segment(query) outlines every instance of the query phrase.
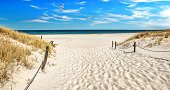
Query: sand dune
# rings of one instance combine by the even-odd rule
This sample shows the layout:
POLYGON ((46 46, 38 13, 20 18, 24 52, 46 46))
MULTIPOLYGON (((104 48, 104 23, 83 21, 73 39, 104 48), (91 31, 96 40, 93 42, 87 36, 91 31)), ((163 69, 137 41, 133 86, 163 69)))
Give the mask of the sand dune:
MULTIPOLYGON (((32 90, 170 90, 170 66, 168 61, 164 61, 148 57, 148 56, 138 53, 126 53, 120 50, 119 49, 115 50, 111 48, 111 40, 117 40, 121 41, 125 39, 131 35, 125 34, 111 34, 107 35, 106 33, 102 35, 64 35, 44 36, 44 39, 48 37, 47 41, 54 40, 58 44, 55 48, 56 52, 55 56, 50 58, 48 61, 48 64, 46 68, 45 73, 40 72, 32 84, 29 89, 32 90)), ((13 87, 14 90, 18 90, 25 87, 24 85, 20 85, 20 82, 13 87)), ((23 73, 21 77, 24 77, 23 73)), ((28 77, 31 78, 31 75, 28 77)), ((26 86, 26 81, 25 84, 26 86)))

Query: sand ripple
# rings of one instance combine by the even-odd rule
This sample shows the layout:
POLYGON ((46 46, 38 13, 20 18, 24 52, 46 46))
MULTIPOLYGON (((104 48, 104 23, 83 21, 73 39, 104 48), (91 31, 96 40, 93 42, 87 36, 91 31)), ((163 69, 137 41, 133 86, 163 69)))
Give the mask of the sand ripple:
POLYGON ((67 58, 70 64, 69 69, 70 67, 70 72, 74 74, 69 74, 69 80, 65 83, 63 84, 63 88, 61 89, 68 90, 70 89, 75 90, 126 90, 169 90, 170 88, 170 73, 165 71, 170 69, 170 65, 169 67, 168 62, 161 61, 151 58, 134 53, 128 53, 128 54, 118 50, 113 50, 109 48, 103 48, 97 47, 99 48, 79 48, 67 49, 67 51, 62 53, 68 53, 62 58, 67 58))

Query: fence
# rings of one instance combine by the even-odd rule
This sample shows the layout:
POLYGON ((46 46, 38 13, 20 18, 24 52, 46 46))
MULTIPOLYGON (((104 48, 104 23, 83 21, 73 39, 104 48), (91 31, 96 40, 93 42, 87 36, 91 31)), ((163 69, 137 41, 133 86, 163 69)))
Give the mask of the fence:
POLYGON ((49 48, 50 50, 49 46, 46 46, 46 50, 45 54, 44 59, 40 65, 38 69, 33 77, 24 90, 28 90, 29 86, 31 85, 38 73, 40 69, 43 71, 44 71, 47 60, 48 56, 49 48))
MULTIPOLYGON (((144 50, 152 52, 170 52, 170 51, 159 51, 147 49, 136 45, 136 42, 134 42, 133 46, 128 47, 124 48, 119 47, 119 49, 128 49, 132 47, 133 47, 133 52, 136 52, 137 49, 135 48, 137 47, 144 50)), ((160 59, 168 61, 170 61, 170 60, 165 59, 161 58, 152 57, 150 58, 160 59)), ((116 42, 115 40, 115 50, 117 46, 118 47, 117 43, 116 42)), ((113 49, 113 45, 114 45, 112 40, 112 47, 113 49)))

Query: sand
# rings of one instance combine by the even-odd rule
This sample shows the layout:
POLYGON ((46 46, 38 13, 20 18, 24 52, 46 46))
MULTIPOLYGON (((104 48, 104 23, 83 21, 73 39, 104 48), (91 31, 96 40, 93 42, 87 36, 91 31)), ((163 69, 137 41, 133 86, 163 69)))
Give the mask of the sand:
MULTIPOLYGON (((133 33, 127 34, 87 34, 65 35, 43 35, 43 39, 49 42, 53 40, 56 45, 55 50, 56 50, 56 54, 48 59, 48 63, 45 69, 45 73, 40 71, 34 81, 29 88, 29 90, 170 90, 170 61, 168 61, 152 58, 146 55, 141 52, 147 52, 145 51, 135 53, 131 52, 125 52, 120 49, 115 49, 111 47, 111 40, 115 41, 120 42, 135 34, 133 33)), ((16 83, 11 88, 14 90, 23 90, 27 84, 27 80, 32 78, 32 77, 38 68, 43 58, 44 57, 37 54, 39 56, 37 65, 36 63, 32 70, 21 70, 20 73, 16 74, 13 80, 16 83)), ((7 87, 3 88, 9 90, 11 87, 5 86, 7 87)), ((40 34, 35 36, 40 37, 40 34)))

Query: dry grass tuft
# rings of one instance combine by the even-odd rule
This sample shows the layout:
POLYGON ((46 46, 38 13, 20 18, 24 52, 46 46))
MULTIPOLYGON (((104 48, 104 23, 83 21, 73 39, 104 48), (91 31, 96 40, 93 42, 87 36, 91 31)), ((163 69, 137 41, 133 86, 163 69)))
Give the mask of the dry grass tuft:
POLYGON ((8 37, 13 38, 13 39, 25 44, 34 47, 32 48, 37 48, 34 50, 38 49, 42 49, 44 52, 47 45, 50 46, 51 50, 50 48, 50 53, 53 47, 48 43, 44 41, 39 38, 23 33, 20 33, 11 29, 0 26, 0 34, 4 35, 8 37))
POLYGON ((21 65, 26 66, 24 67, 30 68, 30 64, 29 66, 27 59, 27 56, 31 54, 31 51, 27 49, 24 49, 24 48, 17 45, 15 45, 12 43, 2 38, 0 38, 0 42, 1 40, 0 45, 0 82, 1 86, 9 79, 9 75, 13 72, 14 68, 14 66, 21 65))
POLYGON ((7 38, 11 38, 17 41, 30 46, 32 47, 32 50, 42 49, 44 52, 46 48, 46 46, 50 46, 50 53, 53 51, 53 47, 48 43, 38 38, 24 33, 20 33, 16 31, 12 30, 8 28, 2 27, 0 25, 0 87, 4 85, 9 79, 12 73, 18 65, 19 65, 23 66, 29 69, 32 68, 32 64, 28 62, 27 57, 31 54, 31 50, 24 47, 19 46, 7 40, 10 40, 7 38))
MULTIPOLYGON (((143 38, 151 37, 152 39, 152 40, 157 38, 154 37, 161 37, 168 38, 170 35, 170 30, 165 30, 163 31, 156 31, 154 32, 150 31, 139 33, 136 35, 132 37, 131 37, 124 41, 118 44, 120 45, 124 44, 129 41, 137 39, 142 39, 140 38, 145 39, 143 38)), ((160 43, 163 39, 164 38, 160 38, 160 40, 159 38, 157 43, 160 45, 160 43)))

